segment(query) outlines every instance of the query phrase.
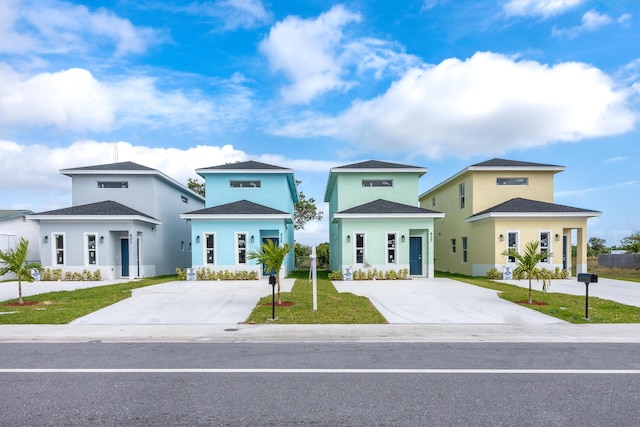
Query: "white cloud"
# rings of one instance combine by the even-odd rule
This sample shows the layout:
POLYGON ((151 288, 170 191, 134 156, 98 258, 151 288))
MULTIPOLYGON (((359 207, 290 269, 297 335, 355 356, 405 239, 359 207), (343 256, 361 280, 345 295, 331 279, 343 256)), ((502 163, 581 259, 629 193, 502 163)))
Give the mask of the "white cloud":
POLYGON ((129 20, 121 18, 103 8, 93 11, 84 6, 56 0, 40 1, 25 0, 21 1, 10 0, 0 5, 0 53, 57 53, 88 52, 94 45, 112 44, 115 48, 113 53, 117 56, 146 51, 149 45, 157 43, 164 39, 164 33, 148 28, 134 26, 129 20))
POLYGON ((584 195, 596 192, 608 192, 623 189, 621 190, 625 190, 629 188, 633 188, 640 187, 640 182, 636 181, 628 181, 607 186, 587 188, 586 189, 572 190, 558 192, 554 194, 555 197, 560 198, 572 196, 584 196, 584 195))
POLYGON ((269 34, 260 44, 260 50, 268 57, 272 70, 282 71, 293 83, 282 90, 283 95, 288 102, 299 103, 306 103, 326 91, 346 89, 353 84, 342 80, 342 61, 340 57, 339 47, 343 37, 342 30, 347 24, 361 21, 361 15, 351 12, 339 5, 324 13, 315 19, 304 19, 294 16, 290 16, 273 26, 269 34))
POLYGON ((218 132, 227 127, 241 127, 248 111, 252 108, 250 91, 244 87, 242 77, 235 76, 218 84, 220 90, 215 99, 206 97, 197 91, 188 92, 182 90, 160 91, 154 78, 133 76, 109 82, 99 81, 88 70, 76 68, 50 73, 41 73, 30 76, 23 76, 7 65, 0 63, 0 126, 10 128, 31 126, 40 127, 53 127, 63 130, 81 130, 104 131, 132 124, 140 124, 156 128, 175 128, 197 133, 208 131, 218 132))
POLYGON ((601 14, 595 11, 590 10, 583 15, 581 25, 567 28, 558 28, 554 27, 552 31, 552 36, 574 38, 584 32, 593 32, 598 30, 605 26, 609 25, 615 22, 620 24, 624 24, 629 19, 630 15, 626 14, 615 20, 610 16, 606 14, 601 14))
POLYGON ((508 0, 503 3, 503 10, 507 17, 519 16, 530 17, 540 17, 544 19, 561 14, 564 12, 581 4, 585 0, 508 0))
POLYGON ((334 117, 318 115, 296 120, 273 131, 277 134, 297 137, 314 136, 326 136, 346 140, 363 151, 388 152, 410 152, 432 158, 503 154, 509 150, 536 147, 559 141, 577 141, 585 138, 621 134, 632 129, 638 116, 626 106, 628 91, 616 90, 613 80, 596 68, 582 63, 563 63, 551 66, 532 61, 519 61, 499 54, 484 52, 463 61, 452 58, 432 67, 411 69, 382 95, 370 100, 358 100, 344 112, 334 117))

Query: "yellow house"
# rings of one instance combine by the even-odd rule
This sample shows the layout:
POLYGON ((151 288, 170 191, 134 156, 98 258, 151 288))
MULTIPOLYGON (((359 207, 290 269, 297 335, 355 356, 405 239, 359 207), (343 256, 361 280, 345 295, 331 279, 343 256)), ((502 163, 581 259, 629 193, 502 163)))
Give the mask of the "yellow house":
POLYGON ((468 167, 420 195, 421 208, 436 209, 446 214, 444 218, 435 219, 435 270, 483 277, 491 267, 503 272, 507 266, 512 270, 516 265, 515 260, 500 255, 509 247, 521 251, 526 243, 534 240, 540 242, 540 250, 551 254, 538 266, 552 270, 557 267, 572 272, 571 248, 574 244, 577 248, 576 272, 585 272, 587 268, 587 218, 600 216, 602 212, 555 204, 553 198, 555 174, 566 169, 562 166, 498 159, 493 159, 468 167))

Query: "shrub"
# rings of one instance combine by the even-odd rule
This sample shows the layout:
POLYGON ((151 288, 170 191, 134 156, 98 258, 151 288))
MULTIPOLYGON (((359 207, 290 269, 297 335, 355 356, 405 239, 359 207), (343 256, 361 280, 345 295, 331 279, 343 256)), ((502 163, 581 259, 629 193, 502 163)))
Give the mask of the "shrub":
POLYGON ((330 271, 328 275, 328 279, 331 280, 341 281, 344 279, 342 271, 330 271))
POLYGON ((491 268, 491 269, 487 271, 486 276, 488 279, 493 280, 502 280, 503 278, 503 273, 499 271, 499 270, 495 268, 491 268))
POLYGON ((101 270, 99 269, 98 269, 94 271, 93 275, 93 279, 94 281, 98 281, 102 280, 101 274, 101 270))

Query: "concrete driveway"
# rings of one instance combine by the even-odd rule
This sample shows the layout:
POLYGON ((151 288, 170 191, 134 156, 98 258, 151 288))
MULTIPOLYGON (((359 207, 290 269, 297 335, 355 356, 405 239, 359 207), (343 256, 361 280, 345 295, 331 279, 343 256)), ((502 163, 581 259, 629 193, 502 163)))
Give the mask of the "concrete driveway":
POLYGON ((438 278, 434 279, 419 279, 395 281, 333 281, 334 285, 339 292, 350 292, 357 295, 366 296, 390 323, 456 323, 460 324, 475 323, 497 324, 501 323, 518 324, 543 324, 566 323, 558 319, 501 299, 495 291, 448 279, 438 278))
MULTIPOLYGON (((72 324, 111 325, 184 324, 237 324, 245 321, 257 303, 259 299, 272 294, 272 288, 266 279, 255 281, 176 281, 132 290, 132 297, 73 321, 72 324)), ((290 292, 295 279, 282 279, 281 292, 290 292)))

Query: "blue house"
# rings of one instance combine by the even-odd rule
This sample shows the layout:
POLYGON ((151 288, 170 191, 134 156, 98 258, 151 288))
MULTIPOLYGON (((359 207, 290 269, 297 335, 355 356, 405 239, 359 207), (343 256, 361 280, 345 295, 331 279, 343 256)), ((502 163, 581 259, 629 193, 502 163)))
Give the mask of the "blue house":
MULTIPOLYGON (((225 270, 234 271, 255 271, 265 275, 260 266, 246 256, 250 251, 259 250, 263 242, 271 240, 278 244, 283 243, 294 244, 294 206, 297 201, 297 193, 293 170, 254 161, 242 162, 198 169, 195 171, 205 180, 206 196, 204 209, 184 213, 180 217, 191 222, 192 260, 192 268, 208 267, 216 271, 225 270)), ((283 264, 283 275, 288 274, 294 267, 294 255, 292 250, 287 256, 283 264)))

